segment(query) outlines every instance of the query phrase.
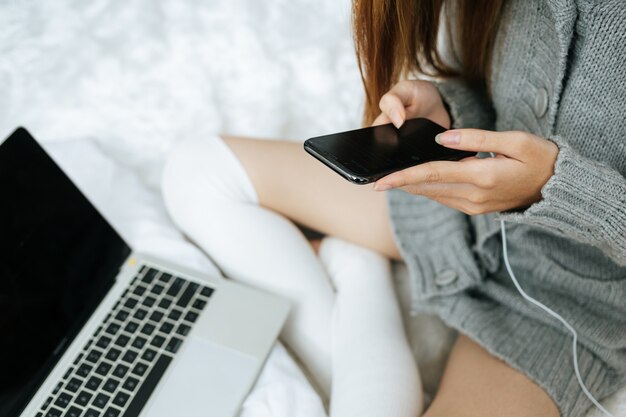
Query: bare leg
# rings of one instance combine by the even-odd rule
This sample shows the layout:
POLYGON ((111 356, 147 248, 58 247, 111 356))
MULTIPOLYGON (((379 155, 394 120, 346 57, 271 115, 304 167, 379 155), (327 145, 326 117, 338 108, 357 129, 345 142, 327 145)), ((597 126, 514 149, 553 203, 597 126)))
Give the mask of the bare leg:
POLYGON ((560 416, 557 406, 544 390, 524 375, 493 356, 477 344, 466 337, 461 335, 453 348, 438 392, 432 404, 423 417, 556 417, 560 416))
POLYGON ((254 185, 261 205, 283 215, 296 222, 328 235, 332 235, 374 250, 393 259, 400 259, 400 255, 394 240, 391 228, 385 194, 373 191, 371 185, 355 185, 348 182, 306 153, 301 144, 290 142, 224 137, 224 140, 244 166, 254 185))

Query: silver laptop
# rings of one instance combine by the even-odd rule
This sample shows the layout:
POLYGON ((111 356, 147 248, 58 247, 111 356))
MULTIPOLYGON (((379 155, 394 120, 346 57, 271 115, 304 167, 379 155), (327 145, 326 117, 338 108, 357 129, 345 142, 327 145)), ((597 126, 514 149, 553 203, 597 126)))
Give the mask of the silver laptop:
POLYGON ((253 384, 287 316, 289 304, 281 298, 213 276, 204 276, 184 268, 134 253, 110 225, 29 134, 21 128, 0 144, 0 416, 57 417, 97 417, 176 416, 229 417, 237 414, 243 400, 253 384))

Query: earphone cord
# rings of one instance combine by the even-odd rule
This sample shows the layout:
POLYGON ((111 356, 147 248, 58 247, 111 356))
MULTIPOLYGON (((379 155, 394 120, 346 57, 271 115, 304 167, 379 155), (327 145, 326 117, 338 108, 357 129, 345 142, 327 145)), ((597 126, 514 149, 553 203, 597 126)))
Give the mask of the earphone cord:
POLYGON ((584 393, 597 408, 608 417, 614 417, 611 413, 604 408, 593 396, 586 387, 581 377, 578 365, 577 352, 577 343, 578 335, 574 328, 564 319, 560 315, 527 294, 521 287, 510 265, 508 257, 508 251, 506 237, 506 231, 504 223, 504 220, 500 220, 502 241, 503 256, 506 268, 514 284, 522 297, 546 312, 546 313, 560 321, 573 335, 573 361, 575 373, 579 384, 584 393))

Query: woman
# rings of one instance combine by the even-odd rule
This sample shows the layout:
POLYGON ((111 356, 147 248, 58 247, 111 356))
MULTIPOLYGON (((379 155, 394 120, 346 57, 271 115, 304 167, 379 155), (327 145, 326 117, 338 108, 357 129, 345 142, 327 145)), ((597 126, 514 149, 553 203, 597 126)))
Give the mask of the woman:
MULTIPOLYGON (((321 382, 329 379, 325 363, 333 350, 333 398, 330 414, 347 415, 360 401, 345 401, 338 409, 332 404, 351 395, 344 376, 351 373, 339 367, 351 352, 361 351, 347 339, 344 350, 329 346, 327 327, 333 302, 333 291, 302 236, 285 218, 339 239, 322 241, 321 258, 332 279, 347 275, 350 286, 335 282, 339 294, 350 294, 371 284, 354 279, 369 272, 354 265, 341 272, 341 252, 363 257, 365 265, 377 265, 379 277, 388 273, 376 253, 407 263, 413 283, 413 310, 434 313, 460 332, 436 396, 426 416, 582 416, 591 404, 577 384, 572 364, 571 337, 559 324, 520 297, 503 265, 498 219, 506 220, 510 261, 526 292, 560 313, 579 332, 578 361, 584 382, 596 398, 604 398, 626 383, 626 120, 626 73, 626 10, 620 0, 520 0, 446 1, 428 0, 353 0, 356 47, 366 91, 365 122, 402 124, 407 118, 426 117, 454 130, 441 135, 438 142, 451 148, 495 153, 496 158, 469 158, 459 162, 438 162, 412 167, 379 180, 373 188, 350 185, 303 153, 299 144, 230 138, 183 143, 168 164, 164 184, 165 199, 177 223, 215 258, 228 275, 289 295, 297 302, 296 315, 283 336, 321 382), (441 77, 442 82, 400 81, 416 71, 441 77), (452 53, 444 58, 436 46, 446 33, 452 53), (361 252, 343 240, 368 248, 361 252), (224 237, 232 238, 233 245, 224 245, 224 237)), ((420 401, 409 404, 410 390, 420 385, 409 377, 412 371, 398 326, 386 338, 399 342, 380 351, 400 352, 397 363, 391 360, 384 366, 409 370, 403 375, 390 375, 403 399, 389 402, 409 405, 377 413, 391 416, 418 413, 420 401)), ((333 329, 334 340, 353 327, 349 319, 333 329)), ((365 315, 376 298, 368 294, 362 308, 365 315)), ((389 320, 398 320, 392 305, 386 310, 389 320)), ((385 334, 383 323, 375 325, 374 334, 385 334)), ((373 283, 385 289, 384 280, 373 283)))

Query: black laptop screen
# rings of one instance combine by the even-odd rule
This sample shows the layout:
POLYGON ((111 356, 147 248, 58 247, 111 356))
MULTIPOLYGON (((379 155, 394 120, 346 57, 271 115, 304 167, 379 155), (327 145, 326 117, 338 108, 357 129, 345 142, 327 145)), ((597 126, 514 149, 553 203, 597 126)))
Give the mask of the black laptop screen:
POLYGON ((24 129, 19 129, 0 146, 0 417, 17 415, 24 406, 107 291, 112 285, 122 263, 130 252, 128 246, 73 184, 24 129))

